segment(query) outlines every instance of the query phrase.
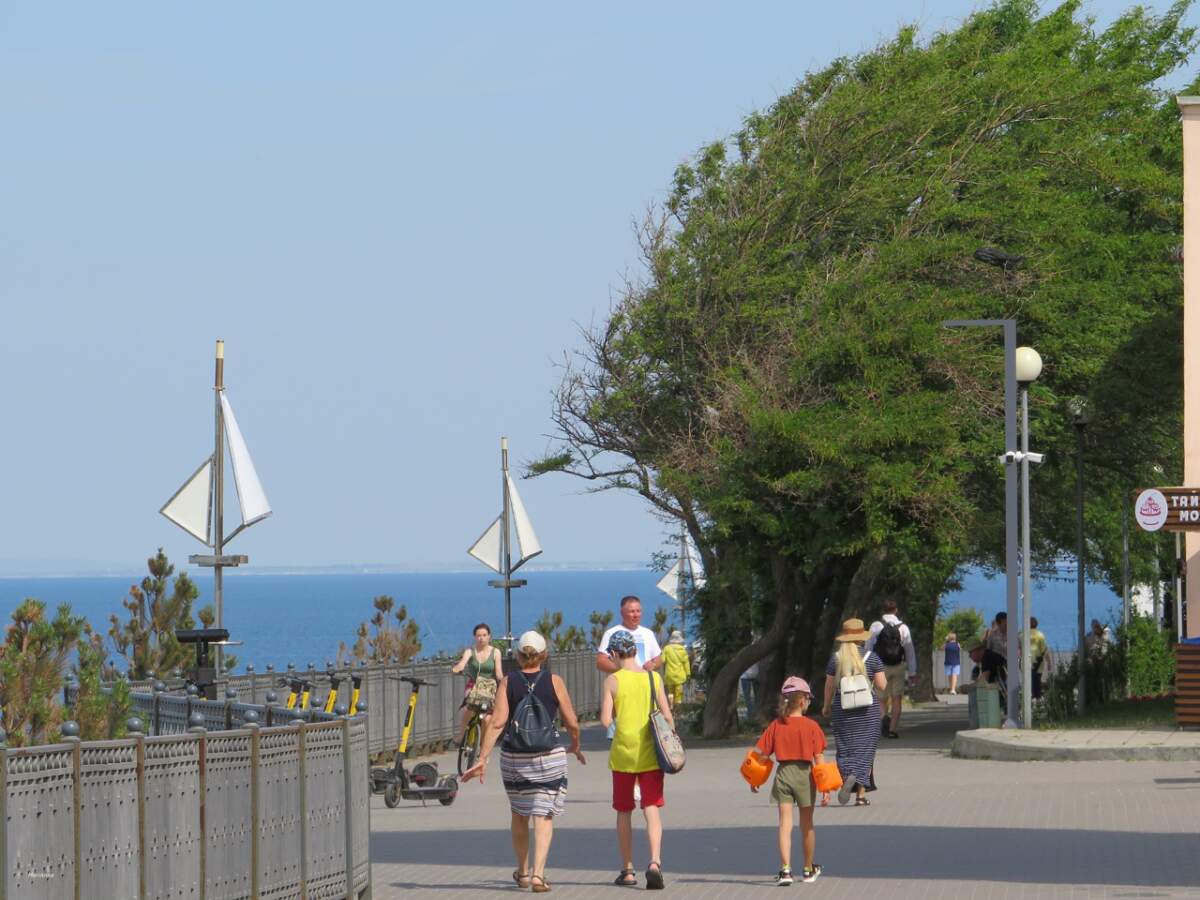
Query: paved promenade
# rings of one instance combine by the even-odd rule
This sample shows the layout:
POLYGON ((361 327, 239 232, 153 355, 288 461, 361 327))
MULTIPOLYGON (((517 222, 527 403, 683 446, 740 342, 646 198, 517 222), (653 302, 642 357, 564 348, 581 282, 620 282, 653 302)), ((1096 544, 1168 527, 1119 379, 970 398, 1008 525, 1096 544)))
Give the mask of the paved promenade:
MULTIPOLYGON (((839 900, 975 900, 1033 898, 1200 898, 1200 762, 1005 762, 953 759, 948 754, 955 730, 966 727, 964 706, 906 712, 902 740, 884 742, 877 760, 878 790, 868 808, 830 806, 817 811, 817 860, 826 870, 817 884, 776 888, 775 813, 763 793, 752 796, 736 772, 747 742, 690 748, 686 772, 668 778, 664 862, 668 893, 691 898, 738 900, 784 890, 839 900)), ((487 782, 466 787, 453 806, 406 804, 388 811, 377 796, 372 805, 374 898, 483 898, 517 890, 509 878, 512 868, 507 805, 494 758, 487 782)), ((594 726, 585 735, 586 768, 572 761, 570 799, 556 832, 547 873, 555 896, 566 898, 613 898, 623 890, 612 885, 618 865, 603 733, 594 726)), ((645 869, 644 833, 635 831, 635 866, 645 869)), ((797 870, 801 859, 797 831, 793 860, 797 870)))

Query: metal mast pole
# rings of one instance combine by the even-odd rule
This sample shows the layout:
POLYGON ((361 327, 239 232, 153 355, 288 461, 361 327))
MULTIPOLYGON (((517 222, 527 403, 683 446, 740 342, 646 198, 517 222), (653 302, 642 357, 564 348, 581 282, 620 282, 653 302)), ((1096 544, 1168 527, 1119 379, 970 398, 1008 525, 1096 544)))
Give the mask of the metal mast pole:
POLYGON ((686 563, 686 583, 680 593, 681 630, 686 647, 687 642, 686 615, 686 605, 694 587, 694 574, 691 557, 688 553, 686 525, 681 525, 680 540, 680 559, 686 563))
MULTIPOLYGON (((950 320, 943 322, 944 327, 956 328, 967 327, 1002 327, 1004 336, 1005 376, 1005 443, 1006 459, 1014 459, 1018 450, 1017 427, 1017 397, 1016 356, 1017 344, 1016 323, 1015 319, 977 319, 973 320, 950 320)), ((1017 595, 1018 591, 1017 561, 1018 555, 1018 488, 1016 467, 1011 463, 1005 463, 1005 529, 1006 607, 1008 623, 1016 622, 1018 615, 1017 595)), ((1015 727, 1018 713, 1017 696, 1019 674, 1013 665, 1007 667, 1007 694, 1006 727, 1015 727)))
MULTIPOLYGON (((223 413, 220 400, 223 388, 224 340, 217 340, 216 347, 214 390, 215 418, 215 433, 213 465, 213 516, 214 586, 215 624, 217 628, 223 628, 223 568, 221 561, 224 540, 223 523, 223 413)), ((218 678, 223 674, 223 647, 216 646, 216 667, 218 678)))
POLYGON ((504 568, 505 617, 506 627, 505 637, 510 656, 513 652, 513 638, 511 626, 511 554, 510 550, 509 515, 510 502, 508 486, 508 446, 507 437, 501 437, 502 476, 502 497, 501 552, 504 568))
POLYGON ((1021 491, 1022 581, 1021 626, 1020 644, 1021 662, 1022 727, 1028 728, 1032 726, 1032 691, 1030 650, 1031 606, 1031 550, 1030 527, 1029 446, 1028 387, 1023 384, 1021 388, 1021 491))
POLYGON ((1129 546, 1128 504, 1122 504, 1122 538, 1123 544, 1122 557, 1123 585, 1122 589, 1123 611, 1123 625, 1128 628, 1130 613, 1130 569, 1129 546))
POLYGON ((1077 654, 1079 674, 1077 689, 1077 712, 1082 715, 1086 707, 1085 689, 1086 679, 1086 629, 1084 511, 1083 453, 1084 449, 1083 425, 1076 422, 1077 446, 1076 472, 1077 532, 1077 654))

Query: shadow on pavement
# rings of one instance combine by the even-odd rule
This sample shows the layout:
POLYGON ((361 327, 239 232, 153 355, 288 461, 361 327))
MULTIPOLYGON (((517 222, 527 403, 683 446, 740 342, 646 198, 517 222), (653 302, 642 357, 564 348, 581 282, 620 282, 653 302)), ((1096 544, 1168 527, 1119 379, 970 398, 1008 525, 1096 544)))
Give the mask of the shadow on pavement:
MULTIPOLYGON (((817 831, 817 857, 829 875, 885 879, 997 881, 1015 883, 1192 886, 1200 883, 1200 855, 1195 834, 1041 829, 979 828, 841 824, 817 831), (1177 863, 1155 872, 1131 862, 1166 857, 1177 863), (888 853, 864 852, 864 848, 887 847, 888 853)), ((670 829, 669 820, 664 842, 664 867, 669 878, 685 880, 688 875, 719 875, 756 881, 777 868, 775 826, 670 829)), ((492 866, 506 873, 513 866, 507 826, 499 828, 372 835, 371 854, 374 864, 461 865, 463 848, 470 848, 471 866, 492 866)), ((615 832, 607 828, 566 828, 556 831, 548 867, 552 882, 556 871, 618 869, 615 832)), ((645 853, 640 833, 636 845, 641 856, 645 853)))

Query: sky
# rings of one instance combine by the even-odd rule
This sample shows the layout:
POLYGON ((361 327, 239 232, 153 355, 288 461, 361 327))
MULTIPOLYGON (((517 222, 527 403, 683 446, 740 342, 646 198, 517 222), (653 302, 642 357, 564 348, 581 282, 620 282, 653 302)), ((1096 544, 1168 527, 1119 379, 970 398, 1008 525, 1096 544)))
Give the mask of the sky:
MULTIPOLYGON (((0 375, 7 387, 0 453, 0 574, 133 567, 161 545, 176 560, 204 548, 156 512, 213 448, 213 341, 226 340, 226 388, 275 513, 229 545, 262 567, 372 563, 414 568, 478 566, 464 552, 500 509, 499 438, 508 435, 515 467, 550 447, 552 397, 565 355, 580 346, 580 330, 603 322, 625 279, 641 276, 633 223, 664 196, 676 166, 837 56, 867 50, 912 21, 927 35, 952 27, 978 3, 845 0, 836 4, 755 2, 356 4, 278 2, 3 4, 0 16, 0 375)), ((580 481, 559 474, 518 483, 550 565, 645 563, 663 544, 667 530, 634 495, 588 494, 580 481)), ((1098 1, 1085 6, 1103 23, 1130 4, 1098 1)))

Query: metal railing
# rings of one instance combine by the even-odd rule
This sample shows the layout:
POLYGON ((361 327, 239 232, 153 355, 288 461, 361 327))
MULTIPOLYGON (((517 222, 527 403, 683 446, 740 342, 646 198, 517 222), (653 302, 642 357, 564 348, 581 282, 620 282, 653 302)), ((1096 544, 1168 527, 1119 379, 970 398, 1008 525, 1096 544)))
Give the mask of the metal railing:
MULTIPOLYGON (((364 666, 340 667, 336 671, 343 677, 352 672, 362 677, 360 703, 368 712, 368 745, 371 755, 391 752, 398 743, 411 687, 398 677, 417 677, 434 684, 422 689, 410 741, 415 750, 434 747, 453 738, 466 684, 465 678, 450 671, 451 661, 417 661, 406 664, 374 663, 364 666)), ((293 712, 283 708, 281 701, 286 692, 280 682, 296 676, 317 684, 313 698, 318 702, 329 691, 327 672, 314 668, 256 672, 251 665, 244 674, 230 675, 225 685, 227 700, 207 701, 171 693, 151 693, 153 681, 134 682, 135 712, 149 723, 151 733, 174 733, 185 730, 193 708, 204 713, 206 727, 236 727, 243 722, 246 710, 255 709, 263 725, 289 720, 293 712), (161 697, 158 708, 148 705, 153 696, 161 697)), ((563 678, 578 715, 585 718, 598 716, 604 675, 596 669, 594 649, 557 654, 551 654, 547 668, 563 678)), ((349 682, 346 678, 340 686, 338 704, 349 701, 349 682)), ((317 722, 324 714, 310 710, 308 718, 317 722)))
POLYGON ((324 721, 263 728, 253 721, 243 728, 214 731, 196 727, 185 733, 88 742, 69 737, 54 745, 0 750, 0 897, 12 900, 164 900, 181 897, 215 900, 251 898, 366 898, 370 896, 368 751, 366 718, 329 717, 324 721))

